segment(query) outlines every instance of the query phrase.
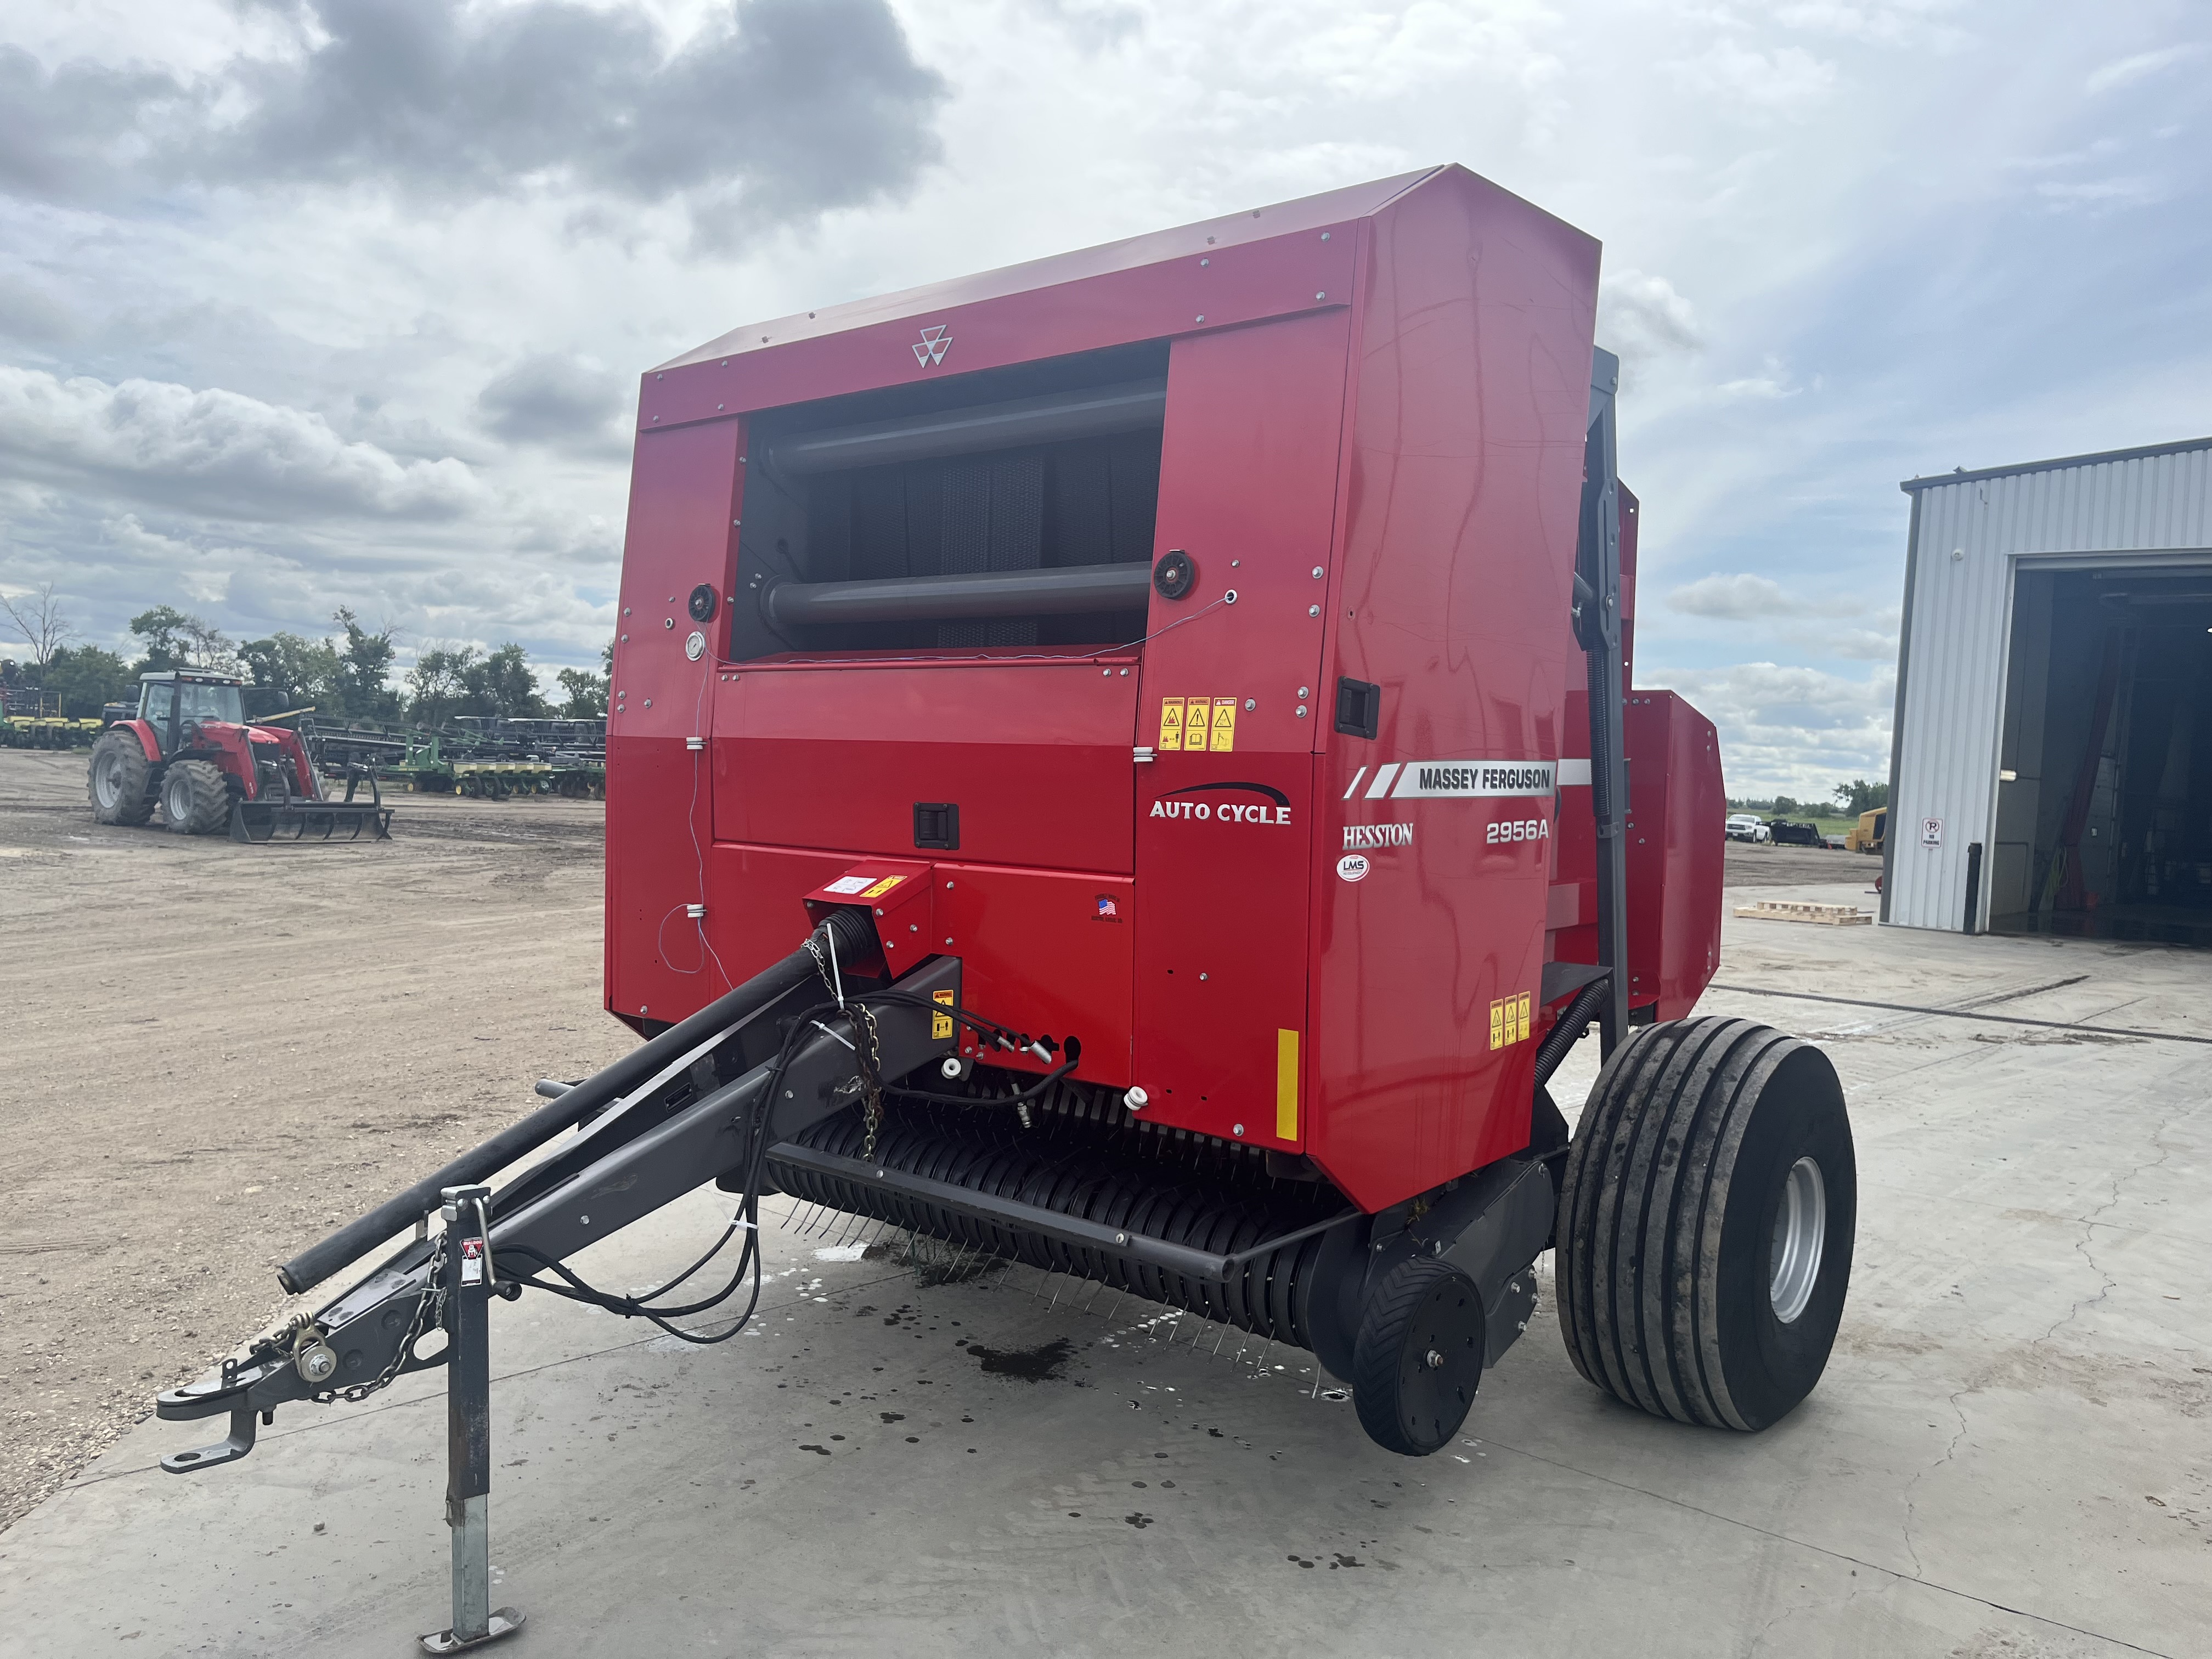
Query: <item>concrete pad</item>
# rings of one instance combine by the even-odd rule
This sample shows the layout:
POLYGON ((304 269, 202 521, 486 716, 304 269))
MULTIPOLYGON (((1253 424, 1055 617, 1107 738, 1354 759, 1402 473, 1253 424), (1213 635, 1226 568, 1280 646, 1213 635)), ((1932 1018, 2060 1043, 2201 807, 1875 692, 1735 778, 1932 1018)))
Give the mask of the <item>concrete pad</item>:
MULTIPOLYGON (((1721 981, 1705 1006, 1817 1036, 1833 1055, 1852 1101, 1862 1213, 1850 1303, 1826 1379, 1799 1412, 1759 1437, 1724 1435, 1644 1419, 1576 1377, 1546 1306, 1484 1386, 1457 1446, 1419 1462, 1377 1450, 1308 1356, 1021 1268, 940 1284, 831 1246, 844 1226, 769 1228, 770 1286, 753 1328, 723 1346, 696 1349, 544 1297, 495 1306, 492 1529, 499 1592, 531 1616, 515 1653, 1182 1654, 1266 1645, 1324 1652, 2062 1656, 2203 1652, 2212 1612, 2212 1304, 2203 1263, 2212 1233, 2212 1054, 2192 1043, 2122 1040, 1802 1000, 1821 995, 2086 1022, 2207 1036, 2204 959, 2142 949, 1729 921, 1721 981)), ((446 1619, 441 1384, 411 1377, 366 1407, 289 1409, 246 1463, 180 1480, 152 1467, 199 1426, 147 1424, 0 1540, 0 1630, 24 1653, 398 1654, 446 1619)), ((593 1282, 642 1287, 716 1228, 722 1200, 701 1193, 577 1259, 593 1282)), ((1556 1081, 1571 1115, 1595 1066, 1585 1052, 1556 1081)))

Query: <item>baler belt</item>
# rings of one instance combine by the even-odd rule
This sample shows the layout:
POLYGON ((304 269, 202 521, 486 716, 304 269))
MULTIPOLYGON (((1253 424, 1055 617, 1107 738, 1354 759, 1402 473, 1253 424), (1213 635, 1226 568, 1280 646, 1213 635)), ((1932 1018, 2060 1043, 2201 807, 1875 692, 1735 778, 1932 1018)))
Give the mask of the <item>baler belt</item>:
POLYGON ((918 1200, 970 1218, 1112 1255, 1116 1255, 1189 1278, 1224 1281, 1244 1264, 1355 1218, 1358 1212, 1348 1211, 1231 1254, 1215 1254, 922 1176, 787 1141, 769 1149, 771 1162, 918 1200))

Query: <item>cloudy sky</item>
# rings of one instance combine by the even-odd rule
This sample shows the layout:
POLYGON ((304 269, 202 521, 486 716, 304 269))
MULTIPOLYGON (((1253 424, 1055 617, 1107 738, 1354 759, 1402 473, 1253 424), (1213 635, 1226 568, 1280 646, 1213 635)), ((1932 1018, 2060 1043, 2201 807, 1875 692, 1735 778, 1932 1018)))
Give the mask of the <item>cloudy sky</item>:
POLYGON ((236 635, 323 629, 337 604, 398 627, 406 647, 520 639, 547 666, 592 662, 610 629, 637 374, 738 324, 1446 161, 1459 161, 1581 226, 1606 245, 1602 338, 1627 359, 1623 469, 1645 503, 1639 680, 1685 690, 1722 725, 1732 792, 1811 793, 1885 768, 1907 476, 2203 435, 2212 417, 2212 6, 2164 0, 20 0, 0 14, 0 586, 55 581, 88 638, 120 645, 129 614, 159 601, 200 611, 236 635))

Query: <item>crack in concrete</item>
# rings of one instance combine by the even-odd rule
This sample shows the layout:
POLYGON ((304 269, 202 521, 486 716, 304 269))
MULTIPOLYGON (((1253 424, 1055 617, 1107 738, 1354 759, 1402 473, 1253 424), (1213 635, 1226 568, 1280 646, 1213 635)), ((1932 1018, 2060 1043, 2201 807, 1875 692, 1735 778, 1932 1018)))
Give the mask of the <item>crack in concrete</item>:
POLYGON ((2075 1300, 2066 1313, 2028 1346, 2039 1346, 2051 1340, 2061 1329, 2074 1322, 2087 1309, 2104 1302, 2118 1282, 2096 1260, 2090 1246, 2100 1218, 2119 1203, 2123 1188, 2145 1173, 2166 1164, 2173 1149, 2165 1139, 2167 1132, 2184 1112, 2179 1109, 2161 1119, 2150 1135, 2151 1144, 2160 1149, 2158 1156, 2113 1177, 2108 1199, 2082 1219, 2082 1233, 2074 1248, 2100 1280, 2095 1293, 2075 1300))
POLYGON ((1901 1540, 1912 1559, 1915 1577, 1923 1577, 1923 1566, 1914 1540, 1917 1500, 1914 1494, 1920 1482, 1936 1469, 1952 1461, 1969 1431, 1966 1417, 1960 1402, 1966 1395, 1980 1391, 1975 1385, 1970 1384, 1950 1394, 1947 1401, 1959 1423, 1941 1456, 1917 1473, 1905 1488, 1906 1513, 1901 1529, 1901 1540))

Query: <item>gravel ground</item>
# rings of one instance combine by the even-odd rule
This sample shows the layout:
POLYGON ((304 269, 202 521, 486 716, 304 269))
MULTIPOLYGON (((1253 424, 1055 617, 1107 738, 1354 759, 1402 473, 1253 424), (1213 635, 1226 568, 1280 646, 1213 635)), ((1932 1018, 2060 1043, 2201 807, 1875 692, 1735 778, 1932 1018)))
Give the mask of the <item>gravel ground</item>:
POLYGON ((0 1528, 11 1524, 149 1411, 154 1392, 196 1375, 287 1309, 271 1272, 276 1263, 532 1107, 538 1077, 580 1075, 610 1061, 634 1042, 600 1007, 603 806, 592 801, 483 801, 402 795, 391 842, 260 847, 93 824, 85 804, 83 754, 0 750, 0 999, 9 1027, 0 1065, 1 1374, 0 1528))
POLYGON ((1728 887, 1798 885, 1860 881, 1869 895, 1861 908, 1873 910, 1872 891, 1881 868, 1881 860, 1871 855, 1829 849, 1727 842, 1724 882, 1728 887))

